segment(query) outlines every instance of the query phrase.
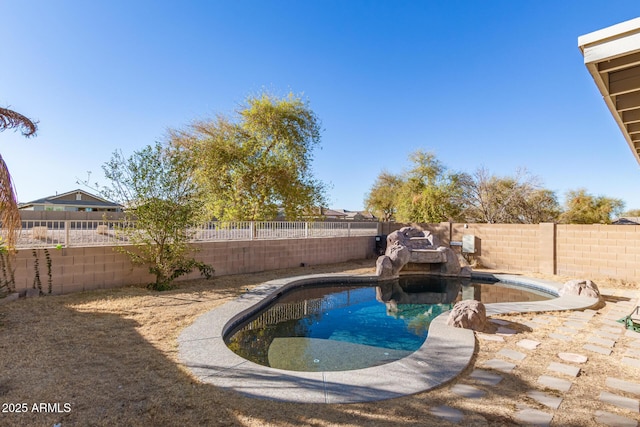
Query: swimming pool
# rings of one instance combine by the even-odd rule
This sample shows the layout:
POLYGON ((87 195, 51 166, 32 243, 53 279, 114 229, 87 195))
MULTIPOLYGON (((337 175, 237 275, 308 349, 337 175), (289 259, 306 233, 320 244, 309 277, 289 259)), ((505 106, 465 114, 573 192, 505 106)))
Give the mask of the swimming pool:
POLYGON ((554 294, 492 282, 472 282, 467 279, 426 276, 406 276, 396 280, 356 285, 342 282, 316 284, 310 283, 280 295, 264 308, 234 327, 225 337, 226 345, 238 355, 252 362, 268 367, 297 371, 340 371, 366 368, 392 362, 406 357, 420 348, 427 337, 430 324, 439 315, 451 309, 456 302, 463 299, 473 299, 495 302, 538 301, 553 298, 554 294))

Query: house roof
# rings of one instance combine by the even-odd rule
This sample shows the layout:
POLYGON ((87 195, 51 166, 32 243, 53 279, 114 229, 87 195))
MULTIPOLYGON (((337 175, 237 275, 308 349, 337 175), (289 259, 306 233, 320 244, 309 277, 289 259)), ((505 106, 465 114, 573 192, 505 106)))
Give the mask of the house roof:
POLYGON ((22 208, 34 205, 40 205, 44 204, 49 205, 94 207, 98 206, 105 207, 121 208, 122 205, 107 200, 99 196, 92 194, 80 189, 79 189, 43 198, 20 204, 19 207, 22 208), (83 196, 91 198, 89 200, 85 199, 77 200, 66 200, 65 197, 76 194, 80 192, 83 196))
POLYGON ((640 225, 640 217, 621 217, 616 220, 612 222, 612 224, 617 225, 640 225))
POLYGON ((640 18, 636 18, 578 37, 578 45, 584 56, 584 63, 602 95, 607 106, 619 127, 636 160, 640 164, 640 18))

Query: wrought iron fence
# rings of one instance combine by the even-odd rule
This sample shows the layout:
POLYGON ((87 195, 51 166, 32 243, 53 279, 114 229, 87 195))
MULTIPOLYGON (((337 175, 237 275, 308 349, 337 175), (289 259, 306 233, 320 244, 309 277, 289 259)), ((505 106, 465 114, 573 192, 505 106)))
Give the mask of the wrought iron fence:
MULTIPOLYGON (((372 236, 378 234, 378 222, 359 222, 343 221, 329 222, 319 221, 315 222, 255 221, 240 221, 228 222, 214 221, 186 230, 191 242, 205 242, 227 240, 258 240, 329 237, 372 236)), ((17 249, 45 247, 73 247, 129 245, 129 233, 123 230, 137 227, 135 222, 82 220, 24 220, 18 236, 17 249)))

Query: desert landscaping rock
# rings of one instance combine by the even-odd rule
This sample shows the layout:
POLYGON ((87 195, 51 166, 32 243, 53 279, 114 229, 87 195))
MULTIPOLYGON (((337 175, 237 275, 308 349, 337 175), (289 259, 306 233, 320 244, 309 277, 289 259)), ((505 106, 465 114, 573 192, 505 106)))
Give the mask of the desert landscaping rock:
POLYGON ((433 415, 446 420, 453 423, 459 423, 464 417, 464 413, 458 409, 445 405, 429 408, 429 412, 433 415))
POLYGON ((602 347, 595 345, 591 344, 587 344, 583 346, 584 349, 600 354, 605 355, 607 356, 611 354, 612 350, 609 348, 602 347))
POLYGON ((488 368, 492 369, 506 373, 510 373, 516 366, 515 364, 503 360, 497 359, 492 359, 485 362, 482 366, 488 368))
POLYGON ((512 323, 501 319, 489 319, 490 322, 500 326, 506 326, 511 324, 512 323))
POLYGON ((503 377, 495 373, 486 370, 480 369, 476 369, 470 374, 469 378, 481 384, 488 385, 496 385, 502 381, 503 377))
POLYGON ((554 362, 553 362, 548 365, 547 370, 548 370, 566 375, 574 377, 577 377, 581 368, 570 365, 554 362))
POLYGON ((485 306, 482 302, 473 300, 464 300, 456 303, 451 311, 447 320, 447 325, 467 329, 471 329, 475 331, 484 331, 489 329, 485 306))
POLYGON ((638 423, 636 420, 626 417, 605 411, 599 410, 595 412, 597 422, 606 425, 610 427, 637 427, 638 423))
POLYGON ((638 399, 633 399, 611 393, 610 392, 602 391, 599 396, 599 400, 606 403, 616 406, 620 408, 627 409, 636 413, 640 412, 640 404, 638 399))
POLYGON ((563 286, 559 291, 559 296, 570 295, 583 296, 593 298, 599 298, 600 294, 599 290, 597 286, 593 281, 589 280, 571 280, 566 282, 563 286))
POLYGON ((640 395, 640 384, 619 379, 611 377, 608 377, 606 380, 605 385, 610 388, 621 390, 625 392, 633 394, 640 395))
POLYGON ((503 349, 498 352, 498 355, 506 357, 513 360, 519 361, 523 360, 526 356, 526 354, 514 350, 508 349, 503 349))
POLYGON ((451 392, 457 395, 462 397, 474 399, 483 397, 487 393, 483 390, 466 384, 457 384, 451 387, 451 392))
POLYGON ((586 363, 588 359, 588 357, 580 354, 573 353, 569 353, 561 352, 562 353, 558 353, 558 357, 563 360, 569 362, 578 363, 583 364, 581 363, 586 363))
POLYGON ((528 339, 523 339, 518 342, 517 345, 528 350, 535 350, 540 344, 540 342, 528 339))
POLYGON ((553 396, 547 393, 537 390, 530 390, 527 394, 528 397, 536 401, 541 404, 553 409, 557 409, 560 405, 563 399, 560 397, 553 396))
POLYGON ((538 383, 548 388, 556 390, 563 392, 568 392, 573 384, 569 380, 561 379, 556 377, 543 375, 538 378, 538 383))

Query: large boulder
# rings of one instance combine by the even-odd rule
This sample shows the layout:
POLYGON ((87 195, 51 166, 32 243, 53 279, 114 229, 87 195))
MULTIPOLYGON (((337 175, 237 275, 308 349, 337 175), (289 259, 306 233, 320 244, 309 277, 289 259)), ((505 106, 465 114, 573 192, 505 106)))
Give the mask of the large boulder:
POLYGON ((589 280, 582 280, 579 279, 567 281, 559 291, 559 296, 570 295, 583 296, 593 298, 600 298, 600 294, 599 290, 597 286, 593 281, 589 280))
POLYGON ((484 305, 482 302, 473 300, 464 300, 455 304, 455 305, 451 311, 447 321, 447 325, 461 328, 470 329, 477 331, 489 330, 489 323, 486 316, 486 310, 484 305))

